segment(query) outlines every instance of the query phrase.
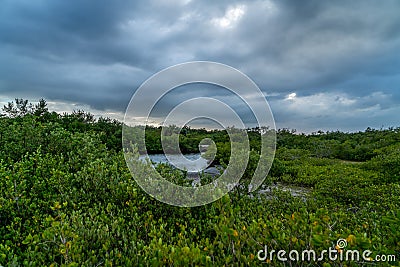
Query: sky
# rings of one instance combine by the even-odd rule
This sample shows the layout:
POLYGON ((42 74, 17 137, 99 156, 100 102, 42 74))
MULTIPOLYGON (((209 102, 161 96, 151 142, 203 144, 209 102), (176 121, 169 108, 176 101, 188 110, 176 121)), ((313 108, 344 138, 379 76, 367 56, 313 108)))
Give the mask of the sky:
MULTIPOLYGON (((288 128, 303 132, 322 130, 359 131, 367 128, 400 127, 400 1, 394 0, 371 1, 367 0, 343 1, 296 0, 240 1, 151 0, 147 1, 32 0, 2 0, 0 12, 0 106, 16 98, 24 98, 34 102, 44 97, 48 102, 49 108, 58 112, 70 112, 75 109, 83 109, 94 114, 122 119, 129 102, 136 89, 153 74, 173 65, 190 61, 214 61, 232 66, 250 77, 262 91, 270 105, 277 128, 288 128)), ((172 96, 160 102, 160 108, 177 105, 198 89, 188 87, 173 92, 172 96)), ((205 86, 194 95, 224 98, 229 105, 235 106, 237 99, 212 86, 205 86)))

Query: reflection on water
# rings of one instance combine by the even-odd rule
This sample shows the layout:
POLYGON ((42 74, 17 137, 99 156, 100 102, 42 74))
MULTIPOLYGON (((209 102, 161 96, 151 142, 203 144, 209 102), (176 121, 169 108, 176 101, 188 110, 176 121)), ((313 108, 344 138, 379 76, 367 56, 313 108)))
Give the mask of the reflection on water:
MULTIPOLYGON (((200 153, 194 153, 190 154, 186 154, 182 156, 181 155, 173 154, 168 154, 168 160, 165 154, 149 154, 148 156, 150 160, 156 164, 163 163, 167 163, 181 169, 185 169, 189 172, 199 172, 207 168, 209 165, 206 159, 202 158, 200 153)), ((142 155, 139 158, 144 161, 146 156, 142 155)))

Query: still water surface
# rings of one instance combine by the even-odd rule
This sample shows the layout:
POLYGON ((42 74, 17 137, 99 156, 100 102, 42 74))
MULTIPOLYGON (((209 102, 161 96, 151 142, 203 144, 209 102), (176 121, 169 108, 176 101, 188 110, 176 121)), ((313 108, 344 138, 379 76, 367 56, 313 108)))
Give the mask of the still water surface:
MULTIPOLYGON (((163 163, 168 163, 180 169, 185 169, 189 172, 198 172, 206 169, 209 165, 206 159, 202 158, 200 153, 194 153, 190 154, 180 155, 172 154, 164 155, 166 154, 154 154, 148 155, 149 159, 156 164, 163 163)), ((140 159, 145 160, 145 156, 141 154, 140 159)))

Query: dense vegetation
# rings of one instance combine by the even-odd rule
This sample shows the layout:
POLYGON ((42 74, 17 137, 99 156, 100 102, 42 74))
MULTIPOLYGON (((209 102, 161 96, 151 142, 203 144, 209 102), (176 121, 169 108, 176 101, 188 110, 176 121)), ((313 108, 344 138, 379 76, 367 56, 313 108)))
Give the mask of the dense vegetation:
MULTIPOLYGON (((302 186, 312 190, 305 199, 294 196, 287 192, 275 188, 269 195, 257 194, 250 195, 236 190, 214 203, 195 208, 183 208, 166 205, 153 199, 138 186, 127 169, 121 149, 121 123, 107 118, 95 119, 91 114, 81 111, 70 114, 59 114, 48 111, 44 99, 34 106, 20 99, 4 107, 0 123, 0 265, 7 266, 173 266, 224 266, 261 265, 256 253, 266 245, 269 249, 299 250, 312 249, 319 251, 335 246, 338 239, 343 237, 348 243, 347 249, 372 250, 372 258, 379 254, 395 255, 398 261, 400 256, 400 128, 375 130, 371 128, 359 133, 319 132, 307 135, 285 129, 277 131, 277 146, 276 157, 266 184, 274 183, 302 186)), ((219 163, 226 163, 229 158, 229 139, 225 131, 210 131, 186 128, 179 134, 182 152, 196 152, 200 141, 207 136, 213 139, 219 151, 215 160, 219 163)), ((263 129, 249 129, 250 143, 253 150, 245 179, 250 176, 253 165, 257 163, 260 136, 263 129)), ((359 266, 364 261, 347 262, 325 260, 321 262, 291 262, 291 266, 359 266)), ((161 129, 149 127, 146 136, 149 152, 160 152, 159 136, 161 129)), ((180 180, 182 174, 178 171, 162 165, 158 170, 180 180)), ((266 262, 273 266, 289 264, 276 260, 276 253, 274 259, 266 262)), ((399 262, 381 263, 376 266, 395 265, 399 262)), ((134 175, 145 175, 145 165, 143 171, 134 175)), ((337 246, 338 253, 344 253, 337 246)))

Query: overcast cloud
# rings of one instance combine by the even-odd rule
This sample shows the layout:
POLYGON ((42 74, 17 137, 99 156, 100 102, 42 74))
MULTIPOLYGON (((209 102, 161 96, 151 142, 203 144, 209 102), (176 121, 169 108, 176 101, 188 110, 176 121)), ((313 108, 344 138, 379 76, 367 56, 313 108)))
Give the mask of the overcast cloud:
MULTIPOLYGON (((69 111, 76 107, 82 107, 97 114, 121 118, 133 93, 139 85, 152 75, 166 67, 187 61, 202 60, 221 62, 238 69, 252 78, 268 98, 278 127, 295 128, 301 131, 332 130, 354 131, 372 127, 400 126, 399 116, 400 112, 400 1, 394 0, 372 1, 311 1, 196 1, 192 0, 116 1, 2 0, 0 12, 0 105, 19 96, 34 101, 42 97, 51 102, 50 108, 59 111, 69 111)), ((181 99, 187 99, 187 92, 178 89, 173 98, 178 104, 181 99)), ((204 88, 210 98, 217 94, 222 100, 221 91, 204 88)))

